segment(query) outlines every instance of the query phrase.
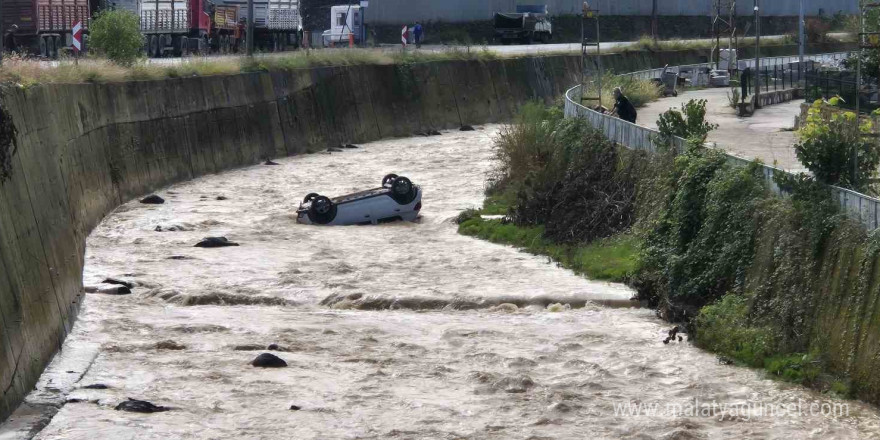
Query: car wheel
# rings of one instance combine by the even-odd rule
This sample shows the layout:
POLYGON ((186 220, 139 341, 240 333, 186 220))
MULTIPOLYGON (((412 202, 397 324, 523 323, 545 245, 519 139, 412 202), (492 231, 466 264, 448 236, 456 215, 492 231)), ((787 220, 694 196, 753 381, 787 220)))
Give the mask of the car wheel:
POLYGON ((309 193, 308 196, 307 194, 303 200, 303 203, 307 203, 313 200, 319 196, 319 194, 315 193, 309 193))
POLYGON ((397 177, 392 184, 391 190, 392 192, 392 198, 400 204, 404 205, 412 202, 415 197, 415 188, 411 181, 405 177, 397 177))
POLYGON ((387 174, 382 180, 382 186, 384 187, 388 184, 393 182, 394 180, 398 178, 398 175, 394 174, 387 174))
POLYGON ((327 224, 333 221, 337 212, 337 208, 330 199, 325 196, 316 196, 314 199, 308 213, 309 219, 316 224, 327 224))

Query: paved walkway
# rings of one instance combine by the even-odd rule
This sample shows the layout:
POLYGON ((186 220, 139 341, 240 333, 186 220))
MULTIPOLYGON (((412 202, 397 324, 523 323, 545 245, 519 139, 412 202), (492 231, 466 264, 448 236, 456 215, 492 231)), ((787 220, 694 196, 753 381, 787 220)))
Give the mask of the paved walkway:
POLYGON ((719 128, 710 133, 708 141, 733 154, 745 158, 758 158, 767 164, 791 171, 806 171, 797 159, 793 147, 796 142, 796 134, 791 130, 794 126, 795 117, 800 114, 801 100, 766 107, 760 110, 751 117, 738 117, 733 108, 729 107, 728 88, 715 88, 683 92, 677 97, 663 98, 639 109, 637 122, 644 126, 657 129, 656 122, 660 114, 671 108, 680 108, 682 104, 691 99, 707 99, 707 118, 711 123, 719 124, 719 128))

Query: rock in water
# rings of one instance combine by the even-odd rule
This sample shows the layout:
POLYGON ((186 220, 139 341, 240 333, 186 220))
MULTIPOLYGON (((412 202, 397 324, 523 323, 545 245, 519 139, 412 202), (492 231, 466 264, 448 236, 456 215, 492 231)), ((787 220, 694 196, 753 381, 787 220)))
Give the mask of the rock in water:
POLYGON ((166 201, 164 199, 157 195, 153 194, 146 197, 140 200, 140 203, 145 204, 162 204, 166 201))
POLYGON ((112 295, 123 295, 132 294, 131 289, 125 286, 112 286, 114 287, 99 288, 96 293, 112 295))
POLYGON ((114 408, 117 410, 141 413, 151 413, 168 411, 171 408, 154 405, 153 403, 146 401, 128 398, 128 400, 120 403, 114 408))
POLYGON ((235 246, 239 246, 239 244, 230 241, 225 237, 206 237, 201 241, 193 247, 209 248, 213 248, 235 246))
POLYGON ((275 162, 270 159, 267 159, 264 163, 264 165, 280 165, 280 164, 275 162))
POLYGON ((186 346, 178 343, 172 340, 165 340, 157 343, 155 348, 162 350, 182 350, 186 349, 186 346))
POLYGON ((84 389, 99 389, 101 390, 110 388, 107 385, 98 383, 96 384, 92 384, 81 387, 84 389))
POLYGON ((102 283, 107 284, 121 285, 131 289, 135 287, 134 283, 129 282, 122 280, 114 278, 107 278, 102 281, 102 283))
POLYGON ((460 129, 460 131, 473 131, 475 130, 474 127, 473 127, 469 125, 463 125, 460 129))
POLYGON ((327 149, 327 151, 332 153, 333 152, 342 152, 343 150, 339 148, 331 147, 327 149))
POLYGON ((295 405, 295 404, 290 406, 290 410, 295 411, 297 411, 301 410, 301 406, 295 405))
POLYGON ((270 368, 276 368, 287 367, 288 365, 284 360, 272 354, 268 353, 263 353, 254 359, 250 364, 255 367, 270 368))
POLYGON ((427 133, 431 136, 438 136, 442 134, 439 131, 435 130, 431 130, 427 133))
POLYGON ((355 149, 360 148, 356 145, 352 144, 346 144, 345 143, 344 148, 349 149, 355 149))
POLYGON ((227 200, 229 199, 225 196, 220 195, 222 196, 217 196, 216 199, 218 201, 222 201, 227 200))

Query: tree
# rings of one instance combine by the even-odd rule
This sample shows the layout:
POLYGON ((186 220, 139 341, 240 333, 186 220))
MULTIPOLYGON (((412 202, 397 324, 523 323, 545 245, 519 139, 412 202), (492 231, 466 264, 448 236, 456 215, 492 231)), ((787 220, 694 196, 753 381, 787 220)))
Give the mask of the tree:
POLYGON ((90 41, 92 49, 96 50, 115 63, 122 65, 131 65, 143 54, 144 38, 140 31, 139 17, 132 12, 121 10, 105 10, 95 16, 90 27, 90 41))
POLYGON ((798 131, 799 141, 795 146, 796 154, 801 163, 809 169, 818 181, 832 185, 838 185, 857 190, 863 191, 869 187, 869 179, 874 176, 880 162, 880 146, 872 136, 862 136, 872 131, 870 120, 860 124, 856 122, 856 115, 852 112, 842 112, 835 109, 825 109, 823 101, 817 100, 809 109, 805 125, 798 131), (854 152, 857 156, 857 163, 853 157, 854 152))

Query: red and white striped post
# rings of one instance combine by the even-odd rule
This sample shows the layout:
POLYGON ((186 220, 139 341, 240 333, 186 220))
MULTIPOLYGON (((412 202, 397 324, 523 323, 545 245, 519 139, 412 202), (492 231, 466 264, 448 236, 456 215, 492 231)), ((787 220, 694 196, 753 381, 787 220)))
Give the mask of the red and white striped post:
POLYGON ((402 44, 402 48, 405 50, 408 43, 408 28, 405 24, 402 29, 401 38, 402 44))
POLYGON ((72 32, 72 45, 75 57, 75 63, 78 64, 79 55, 82 49, 82 22, 78 21, 73 25, 72 32))

